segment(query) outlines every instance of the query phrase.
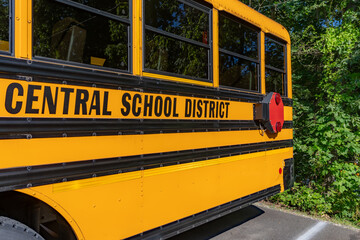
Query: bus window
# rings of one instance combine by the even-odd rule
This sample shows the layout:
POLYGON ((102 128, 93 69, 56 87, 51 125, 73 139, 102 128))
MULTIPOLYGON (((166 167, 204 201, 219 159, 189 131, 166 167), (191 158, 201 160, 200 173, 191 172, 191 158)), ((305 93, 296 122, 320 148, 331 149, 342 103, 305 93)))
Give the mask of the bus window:
POLYGON ((86 5, 112 14, 126 18, 129 18, 129 1, 127 0, 119 0, 113 1, 115 0, 110 1, 108 0, 104 1, 96 0, 88 1, 90 0, 71 0, 86 5))
POLYGON ((209 79, 209 52, 210 48, 209 41, 210 36, 209 31, 209 12, 210 10, 198 4, 194 5, 187 4, 176 0, 145 0, 145 71, 151 71, 164 72, 172 74, 183 75, 200 79, 209 79))
POLYGON ((285 45, 267 36, 265 38, 265 58, 266 68, 265 72, 266 86, 266 92, 275 92, 279 93, 284 96, 286 95, 285 66, 285 45))
POLYGON ((128 34, 129 20, 124 18, 128 15, 129 10, 128 1, 97 0, 95 1, 69 1, 69 5, 49 0, 34 0, 33 12, 34 18, 33 31, 34 35, 33 46, 33 54, 37 57, 44 57, 74 62, 94 65, 125 70, 129 70, 128 61, 129 57, 128 42, 128 34), (84 2, 86 5, 80 4, 84 2))
POLYGON ((234 87, 248 90, 259 91, 259 83, 258 79, 259 75, 259 63, 258 44, 259 32, 245 25, 233 17, 228 16, 220 12, 219 17, 219 41, 220 57, 219 61, 220 73, 220 85, 234 87))
POLYGON ((0 2, 0 25, 1 23, 0 32, 0 51, 4 51, 9 52, 10 49, 9 44, 9 31, 10 27, 9 20, 9 0, 4 0, 0 2))

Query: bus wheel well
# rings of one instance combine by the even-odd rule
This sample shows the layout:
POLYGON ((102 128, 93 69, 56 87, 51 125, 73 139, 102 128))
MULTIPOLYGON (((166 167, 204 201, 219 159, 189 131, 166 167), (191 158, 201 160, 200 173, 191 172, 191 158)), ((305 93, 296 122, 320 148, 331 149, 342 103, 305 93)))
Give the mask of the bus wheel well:
POLYGON ((7 192, 0 192, 0 216, 4 216, 18 221, 32 228, 43 237, 48 240, 75 240, 77 239, 70 225, 66 221, 58 212, 48 205, 40 200, 25 194, 14 191, 9 191, 7 192))

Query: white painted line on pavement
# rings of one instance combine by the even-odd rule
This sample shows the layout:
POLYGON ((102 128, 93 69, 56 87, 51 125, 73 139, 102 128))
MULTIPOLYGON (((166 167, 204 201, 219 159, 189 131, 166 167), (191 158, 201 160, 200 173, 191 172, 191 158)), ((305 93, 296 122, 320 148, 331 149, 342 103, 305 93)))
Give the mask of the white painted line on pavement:
POLYGON ((326 226, 328 224, 325 222, 318 222, 317 224, 312 227, 302 235, 295 239, 298 240, 308 240, 312 238, 326 226))

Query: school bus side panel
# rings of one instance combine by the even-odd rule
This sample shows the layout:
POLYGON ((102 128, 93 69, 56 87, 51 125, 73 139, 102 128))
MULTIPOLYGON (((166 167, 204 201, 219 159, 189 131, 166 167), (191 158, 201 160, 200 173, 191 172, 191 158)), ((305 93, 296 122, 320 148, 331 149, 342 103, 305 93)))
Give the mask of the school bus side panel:
POLYGON ((256 192, 260 189, 265 189, 277 185, 282 185, 282 176, 278 169, 283 167, 283 159, 292 157, 292 148, 286 148, 267 152, 247 154, 193 163, 179 165, 95 178, 32 188, 31 189, 46 196, 54 201, 70 215, 74 222, 81 230, 86 239, 122 239, 189 216, 208 209, 256 192))

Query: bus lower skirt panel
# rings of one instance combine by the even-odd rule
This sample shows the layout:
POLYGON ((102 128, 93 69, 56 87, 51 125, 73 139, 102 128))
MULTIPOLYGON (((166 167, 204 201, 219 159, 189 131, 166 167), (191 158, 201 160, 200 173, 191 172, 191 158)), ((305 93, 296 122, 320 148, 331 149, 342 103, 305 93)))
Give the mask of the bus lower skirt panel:
POLYGON ((238 199, 224 204, 193 215, 179 220, 157 228, 150 230, 140 234, 127 238, 127 240, 135 240, 140 239, 144 240, 161 239, 166 239, 199 226, 208 222, 219 218, 239 210, 265 198, 279 193, 281 189, 280 185, 277 185, 266 189, 238 199))

